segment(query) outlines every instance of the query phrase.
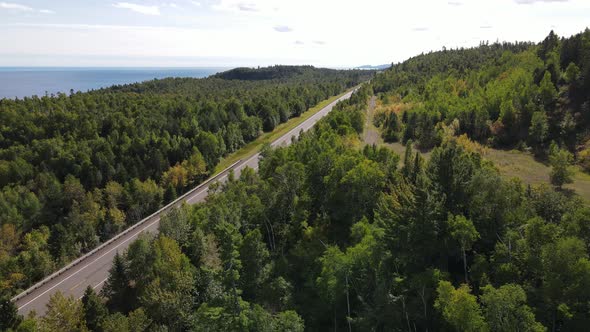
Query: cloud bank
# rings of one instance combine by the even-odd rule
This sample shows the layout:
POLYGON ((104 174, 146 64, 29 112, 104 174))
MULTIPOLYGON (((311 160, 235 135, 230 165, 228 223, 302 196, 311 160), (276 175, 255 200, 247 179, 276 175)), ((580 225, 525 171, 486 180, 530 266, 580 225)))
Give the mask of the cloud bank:
POLYGON ((160 11, 158 6, 148 6, 131 3, 125 2, 119 2, 114 4, 113 3, 113 7, 122 9, 126 9, 145 15, 159 16, 160 15, 160 11))
POLYGON ((293 29, 288 26, 275 26, 274 29, 275 31, 280 32, 291 32, 292 30, 293 29))
POLYGON ((515 0, 516 3, 521 4, 527 4, 542 3, 561 2, 566 2, 570 0, 515 0))
POLYGON ((20 4, 14 3, 0 2, 0 8, 7 9, 23 11, 33 11, 33 8, 20 4))

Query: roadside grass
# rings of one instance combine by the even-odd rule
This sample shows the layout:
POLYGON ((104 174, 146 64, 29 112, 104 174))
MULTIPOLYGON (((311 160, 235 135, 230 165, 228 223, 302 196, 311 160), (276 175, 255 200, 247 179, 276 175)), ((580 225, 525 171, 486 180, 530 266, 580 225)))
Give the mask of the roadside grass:
POLYGON ((217 174, 239 160, 248 158, 258 152, 259 152, 263 145, 267 143, 271 143, 317 113, 326 106, 336 100, 350 91, 349 89, 347 91, 339 95, 334 96, 322 101, 315 106, 307 110, 299 117, 289 119, 288 121, 279 125, 271 132, 265 132, 255 140, 247 144, 235 152, 227 156, 220 161, 216 167, 212 175, 217 174))

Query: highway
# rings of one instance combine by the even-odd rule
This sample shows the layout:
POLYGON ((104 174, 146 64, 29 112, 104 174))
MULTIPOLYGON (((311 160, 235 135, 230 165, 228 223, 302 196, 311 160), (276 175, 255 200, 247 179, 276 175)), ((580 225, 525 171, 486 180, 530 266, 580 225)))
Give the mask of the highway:
MULTIPOLYGON (((157 232, 161 215, 165 214, 169 209, 181 205, 184 201, 188 204, 193 204, 204 201, 208 194, 209 184, 226 181, 231 169, 237 178, 246 166, 258 170, 259 152, 244 160, 239 161, 222 172, 193 189, 178 199, 128 229, 121 234, 103 244, 96 249, 78 259, 12 299, 18 308, 19 314, 26 315, 33 310, 39 315, 43 315, 46 310, 46 305, 51 295, 59 291, 65 295, 81 298, 88 285, 99 291, 108 277, 108 273, 113 259, 117 252, 121 253, 125 252, 127 248, 142 232, 157 232)), ((271 146, 289 145, 293 136, 297 136, 302 131, 306 131, 313 127, 317 121, 329 113, 338 101, 350 98, 352 92, 348 92, 335 101, 331 103, 290 131, 273 142, 271 146)))

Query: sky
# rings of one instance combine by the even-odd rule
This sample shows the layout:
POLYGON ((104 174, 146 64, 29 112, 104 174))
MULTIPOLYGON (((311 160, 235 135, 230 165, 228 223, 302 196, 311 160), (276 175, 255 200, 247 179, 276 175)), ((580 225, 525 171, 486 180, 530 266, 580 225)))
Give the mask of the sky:
POLYGON ((448 48, 477 46, 481 41, 540 41, 552 30, 564 37, 580 32, 590 25, 590 0, 306 0, 114 0, 0 0, 0 67, 15 66, 134 67, 263 66, 277 64, 306 64, 331 67, 349 67, 396 63, 423 52, 448 48))

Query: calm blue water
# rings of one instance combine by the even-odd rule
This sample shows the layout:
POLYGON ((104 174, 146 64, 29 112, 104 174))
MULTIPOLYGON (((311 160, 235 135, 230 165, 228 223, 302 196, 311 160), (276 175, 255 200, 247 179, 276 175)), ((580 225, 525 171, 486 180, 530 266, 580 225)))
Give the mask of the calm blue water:
POLYGON ((40 96, 60 92, 69 93, 71 88, 75 91, 86 91, 116 85, 140 82, 156 78, 179 77, 192 77, 199 78, 208 76, 218 72, 228 70, 229 68, 113 68, 42 68, 0 67, 0 98, 21 98, 34 95, 40 96))

